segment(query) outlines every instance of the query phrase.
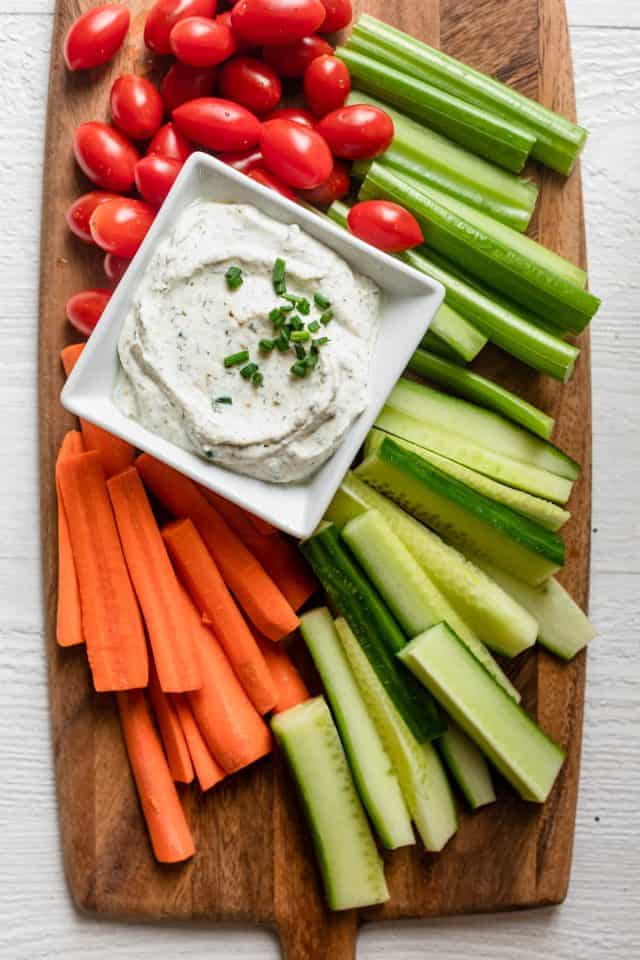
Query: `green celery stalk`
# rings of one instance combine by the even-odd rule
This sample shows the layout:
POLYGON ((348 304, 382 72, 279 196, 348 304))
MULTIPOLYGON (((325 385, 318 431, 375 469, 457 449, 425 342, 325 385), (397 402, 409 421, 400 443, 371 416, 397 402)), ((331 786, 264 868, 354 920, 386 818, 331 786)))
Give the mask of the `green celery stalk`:
POLYGON ((362 14, 355 25, 348 45, 356 47, 363 42, 375 46, 377 59, 391 63, 401 59, 403 71, 446 92, 522 126, 536 136, 532 153, 534 158, 565 175, 570 173, 587 139, 587 130, 525 96, 513 88, 490 77, 384 23, 369 15, 362 14))
MULTIPOLYGON (((526 230, 534 210, 538 193, 536 184, 497 167, 447 139, 443 136, 419 124, 377 99, 358 90, 352 90, 347 99, 347 104, 367 103, 384 109, 392 118, 395 130, 393 143, 377 161, 418 181, 431 185, 522 232, 526 230)), ((352 173, 363 180, 371 163, 370 159, 355 162, 352 173)))
POLYGON ((345 64, 358 87, 368 93, 378 96, 482 157, 517 173, 523 169, 535 142, 535 137, 519 125, 446 93, 403 72, 402 62, 391 65, 381 62, 374 48, 370 57, 350 46, 337 48, 335 53, 345 64))
POLYGON ((430 329, 429 329, 421 341, 421 347, 424 351, 428 351, 452 363, 457 365, 466 363, 466 361, 458 354, 442 339, 430 329))

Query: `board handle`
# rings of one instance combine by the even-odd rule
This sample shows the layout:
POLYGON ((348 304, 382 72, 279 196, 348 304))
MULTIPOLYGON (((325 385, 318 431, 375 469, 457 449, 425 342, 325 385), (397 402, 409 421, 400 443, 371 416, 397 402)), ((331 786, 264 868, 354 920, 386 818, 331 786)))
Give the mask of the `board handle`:
POLYGON ((356 911, 351 910, 333 914, 328 917, 322 914, 308 915, 300 915, 297 919, 276 925, 281 945, 283 960, 355 960, 358 919, 356 911))

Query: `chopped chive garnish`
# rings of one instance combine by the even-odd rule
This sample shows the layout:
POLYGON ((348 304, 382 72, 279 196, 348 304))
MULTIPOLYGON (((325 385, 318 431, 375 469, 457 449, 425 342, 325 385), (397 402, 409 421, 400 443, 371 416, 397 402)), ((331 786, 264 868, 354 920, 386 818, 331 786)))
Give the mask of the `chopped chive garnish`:
POLYGON ((214 399, 212 404, 225 404, 229 405, 233 403, 232 397, 228 396, 222 396, 214 399))
POLYGON ((269 316, 270 321, 275 325, 282 317, 281 309, 279 307, 275 307, 270 311, 269 316))
POLYGON ((286 265, 284 260, 280 258, 277 258, 272 269, 272 279, 274 290, 278 295, 284 295, 286 291, 286 286, 285 275, 286 265))
POLYGON ((279 308, 279 309, 283 314, 287 314, 291 312, 294 308, 294 304, 292 303, 288 303, 283 305, 282 304, 279 308))
POLYGON ((240 371, 241 376, 245 379, 251 379, 258 370, 258 366, 256 363, 252 362, 243 367, 240 371))
POLYGON ((296 306, 297 306, 298 302, 300 298, 294 294, 290 294, 285 292, 281 295, 284 299, 288 301, 290 305, 287 309, 289 310, 296 306))
POLYGON ((294 330, 291 334, 290 339, 294 342, 307 342, 310 338, 310 333, 306 330, 294 330))
POLYGON ((259 342, 259 347, 261 351, 266 352, 271 352, 274 348, 276 342, 272 339, 261 339, 259 342))
POLYGON ((242 286, 243 282, 242 269, 237 266, 230 266, 225 274, 227 285, 229 289, 234 290, 242 286))
POLYGON ((317 348, 312 346, 310 350, 309 354, 306 359, 306 363, 309 369, 314 369, 317 364, 319 360, 319 352, 317 348))
POLYGON ((264 381, 263 374, 259 370, 253 373, 251 380, 254 386, 257 387, 262 385, 264 381))
POLYGON ((317 306, 323 310, 325 310, 331 306, 331 301, 320 292, 316 292, 314 295, 314 301, 317 306))
POLYGON ((289 319, 289 324, 292 330, 304 330, 304 323, 298 315, 294 314, 289 319))
POLYGON ((289 341, 288 337, 287 337, 282 334, 275 340, 275 346, 278 351, 283 353, 288 351, 290 347, 289 341))
POLYGON ((325 336, 321 337, 313 340, 313 346, 318 347, 323 346, 329 342, 329 338, 325 336))
POLYGON ((301 344, 295 342, 294 347, 297 359, 300 360, 304 360, 306 357, 306 352, 304 348, 301 344))
POLYGON ((307 367, 306 362, 302 361, 297 361, 290 367, 290 372, 295 376, 302 378, 306 377, 307 367))
POLYGON ((323 325, 327 325, 331 321, 333 317, 333 312, 331 309, 327 309, 320 317, 320 321, 323 325))
POLYGON ((320 328, 320 326, 319 322, 314 320, 307 325, 307 329, 311 332, 313 333, 317 332, 320 328))
POLYGON ((277 318, 273 322, 273 326, 276 331, 282 328, 285 322, 285 314, 279 313, 277 318))
POLYGON ((304 316, 309 315, 311 309, 309 300, 305 298, 300 298, 298 301, 297 308, 300 313, 304 316))
POLYGON ((225 368, 229 368, 244 363, 249 360, 249 350, 245 350, 229 355, 223 359, 225 368))

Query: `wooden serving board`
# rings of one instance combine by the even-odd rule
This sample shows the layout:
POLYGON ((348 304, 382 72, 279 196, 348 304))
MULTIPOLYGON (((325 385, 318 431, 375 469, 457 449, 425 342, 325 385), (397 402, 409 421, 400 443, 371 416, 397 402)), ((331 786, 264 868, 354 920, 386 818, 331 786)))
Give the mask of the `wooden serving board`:
MULTIPOLYGON (((141 45, 142 26, 150 1, 131 0, 132 26, 127 45, 113 63, 90 73, 67 74, 62 60, 62 39, 73 18, 93 4, 87 0, 57 0, 53 34, 42 225, 40 339, 41 515, 52 728, 65 865, 72 896, 80 908, 105 915, 240 921, 276 926, 287 960, 347 960, 355 955, 356 927, 365 921, 530 907, 558 903, 564 898, 569 880, 578 781, 585 671, 584 654, 567 666, 537 648, 511 665, 526 707, 534 712, 543 728, 568 749, 568 758, 548 803, 542 807, 522 802, 500 782, 498 802, 471 817, 465 815, 459 832, 441 855, 426 855, 419 846, 386 856, 391 899, 382 909, 331 915, 324 907, 310 843, 289 779, 278 755, 232 778, 206 796, 188 788, 183 796, 199 852, 190 864, 163 868, 153 861, 126 760, 112 697, 93 694, 83 652, 61 650, 55 645, 56 551, 55 457, 62 435, 73 423, 58 402, 63 377, 57 354, 72 336, 63 311, 67 297, 81 288, 104 285, 100 255, 68 233, 63 214, 73 199, 89 187, 72 160, 71 135, 78 122, 107 118, 109 84, 120 72, 156 73, 158 66, 141 45)), ((573 79, 563 0, 359 0, 356 5, 508 82, 568 116, 574 116, 573 79)), ((590 546, 590 465, 591 431, 589 343, 582 337, 583 350, 571 383, 563 387, 495 351, 484 351, 480 368, 558 417, 557 443, 584 466, 570 505, 574 515, 564 532, 568 561, 560 579, 584 608, 588 598, 590 546)), ((584 266, 585 250, 580 177, 578 171, 567 181, 545 170, 534 232, 544 244, 584 266)))

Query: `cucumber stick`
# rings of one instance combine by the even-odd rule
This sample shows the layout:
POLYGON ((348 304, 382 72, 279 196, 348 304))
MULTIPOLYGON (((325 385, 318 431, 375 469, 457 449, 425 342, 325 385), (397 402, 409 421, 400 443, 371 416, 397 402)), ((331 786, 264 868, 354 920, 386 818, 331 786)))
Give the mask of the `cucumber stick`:
POLYGON ((446 394, 424 384, 401 378, 390 395, 388 403, 396 409, 412 417, 437 425, 441 430, 454 433, 473 442, 481 441, 483 447, 510 458, 574 481, 580 473, 580 466, 556 446, 533 435, 529 432, 496 413, 479 407, 474 403, 446 394))
MULTIPOLYGON (((409 441, 396 437, 396 442, 429 461, 444 471, 490 499, 503 504, 554 531, 560 529, 570 518, 570 513, 553 503, 496 481, 473 469, 409 441)), ((365 455, 368 456, 376 451, 387 434, 382 430, 373 428, 367 437, 365 444, 365 455)))
POLYGON ((375 425, 382 430, 445 457, 508 486, 563 505, 569 499, 573 482, 565 478, 487 449, 481 443, 476 443, 435 425, 433 421, 420 420, 393 407, 393 395, 379 415, 375 425))
POLYGON ((445 727, 433 700, 395 658, 395 654, 406 644, 406 637, 384 603, 340 542, 337 528, 332 524, 327 524, 301 545, 302 552, 309 561, 333 605, 349 622, 364 650, 396 706, 418 740, 424 742, 439 736, 445 727))
POLYGON ((494 802, 496 798, 489 768, 482 753, 475 744, 454 722, 449 719, 447 729, 437 743, 448 769, 472 810, 494 802))
POLYGON ((391 767, 391 763, 367 709, 337 635, 331 615, 326 607, 310 611, 302 615, 300 625, 302 634, 325 688, 359 794, 377 833, 386 849, 394 849, 415 843, 411 822, 398 781, 391 767))
POLYGON ((327 705, 322 697, 316 697, 273 717, 271 727, 286 756, 296 781, 313 836, 319 865, 322 874, 328 906, 333 910, 342 910, 382 903, 389 898, 382 861, 379 855, 363 808, 354 785, 340 740, 327 705))
MULTIPOLYGON (((370 510, 347 522, 342 532, 343 538, 410 638, 414 637, 436 623, 447 621, 475 656, 480 660, 498 683, 518 700, 518 695, 510 682, 484 645, 466 624, 386 522, 378 511, 370 510)), ((526 648, 520 646, 496 651, 514 657, 526 648)))
POLYGON ((340 617, 336 622, 336 630, 369 712, 378 730, 396 772, 414 823, 427 850, 436 852, 442 849, 458 828, 457 814, 451 789, 437 752, 431 744, 420 744, 414 737, 397 710, 346 621, 340 617))
POLYGON ((501 689, 445 623, 431 628, 411 642, 398 656, 418 677, 524 799, 542 803, 547 799, 564 759, 564 750, 541 731, 532 718, 501 689))
POLYGON ((392 499, 439 533, 451 544, 466 553, 482 556, 534 586, 543 582, 564 564, 564 544, 559 536, 503 505, 490 500, 387 437, 376 452, 366 459, 356 470, 356 475, 392 499))
POLYGON ((371 508, 378 511, 432 580, 437 584, 453 606, 485 644, 496 642, 506 647, 521 645, 526 648, 536 640, 537 626, 534 617, 477 566, 444 541, 435 533, 350 472, 346 476, 327 513, 336 525, 341 527, 350 519, 371 508))

